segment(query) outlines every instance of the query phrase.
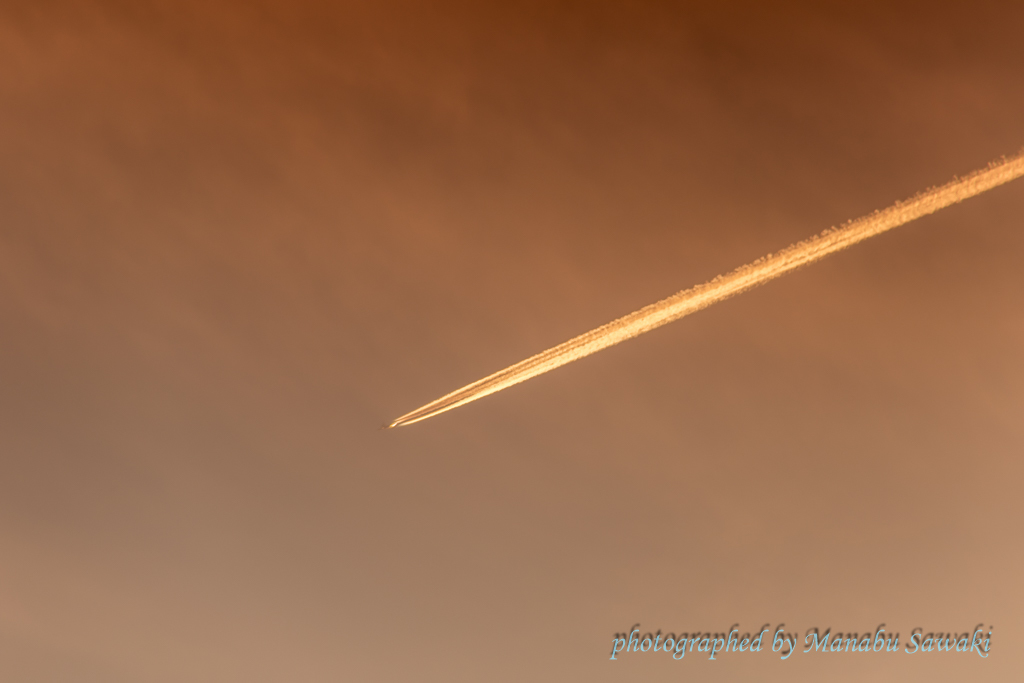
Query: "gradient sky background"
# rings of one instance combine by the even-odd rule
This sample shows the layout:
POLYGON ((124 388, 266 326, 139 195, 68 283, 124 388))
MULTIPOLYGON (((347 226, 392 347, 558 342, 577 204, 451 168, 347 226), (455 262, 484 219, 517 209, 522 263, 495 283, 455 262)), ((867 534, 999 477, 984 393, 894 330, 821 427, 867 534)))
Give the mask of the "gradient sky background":
POLYGON ((450 390, 616 317, 827 228, 972 170, 1024 146, 1024 7, 1016 3, 637 3, 60 2, 9 0, 0 5, 0 680, 21 682, 306 681, 1013 680, 1024 671, 1024 497, 1024 181, 1016 181, 646 336, 410 428, 379 432, 378 426, 450 390), (633 625, 669 631, 755 629, 765 622, 863 632, 883 622, 901 633, 995 626, 991 659, 962 654, 738 655, 673 661, 659 652, 608 662, 612 635, 633 625))

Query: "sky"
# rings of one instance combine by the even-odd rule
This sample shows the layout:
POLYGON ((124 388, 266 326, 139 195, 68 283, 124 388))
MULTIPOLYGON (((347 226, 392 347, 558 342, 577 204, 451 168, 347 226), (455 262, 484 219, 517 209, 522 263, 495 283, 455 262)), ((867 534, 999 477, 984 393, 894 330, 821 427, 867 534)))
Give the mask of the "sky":
POLYGON ((687 287, 1019 151, 1024 145, 1024 10, 1007 3, 313 2, 7 1, 0 14, 0 679, 13 681, 591 681, 680 680, 894 681, 1013 680, 1024 668, 1023 542, 1024 420, 1024 180, 1005 185, 622 345, 418 424, 381 431, 392 419, 467 383, 687 287), (613 636, 638 624, 646 631, 805 630, 958 632, 993 627, 991 658, 962 653, 696 656, 637 653, 609 661, 613 636))

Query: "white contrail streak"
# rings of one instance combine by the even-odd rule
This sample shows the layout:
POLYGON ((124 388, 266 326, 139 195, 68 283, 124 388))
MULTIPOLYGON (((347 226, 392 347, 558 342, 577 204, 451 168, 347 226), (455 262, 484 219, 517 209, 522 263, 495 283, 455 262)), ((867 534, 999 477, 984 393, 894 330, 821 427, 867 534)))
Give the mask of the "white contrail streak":
POLYGON ((604 325, 450 393, 394 420, 389 427, 412 424, 501 390, 649 331, 769 281, 866 239, 974 196, 1024 175, 1024 152, 909 199, 806 240, 705 283, 683 291, 604 325))

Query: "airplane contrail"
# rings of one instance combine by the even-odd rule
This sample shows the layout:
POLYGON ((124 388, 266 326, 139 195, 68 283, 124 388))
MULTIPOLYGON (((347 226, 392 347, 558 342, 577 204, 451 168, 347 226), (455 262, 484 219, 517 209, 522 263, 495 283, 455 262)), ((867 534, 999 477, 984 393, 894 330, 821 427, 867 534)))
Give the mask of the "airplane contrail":
POLYGON ((967 176, 926 191, 910 199, 828 230, 705 283, 677 293, 463 387, 394 420, 388 428, 412 424, 509 387, 639 335, 757 286, 874 236, 979 194, 1024 175, 1024 151, 1014 157, 996 162, 967 176))

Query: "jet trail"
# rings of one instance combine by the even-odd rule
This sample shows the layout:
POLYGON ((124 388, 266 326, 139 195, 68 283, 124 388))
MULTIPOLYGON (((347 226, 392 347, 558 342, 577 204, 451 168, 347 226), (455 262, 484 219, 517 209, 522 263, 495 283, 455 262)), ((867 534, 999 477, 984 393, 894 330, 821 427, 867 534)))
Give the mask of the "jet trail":
POLYGON ((839 228, 833 228, 705 283, 680 292, 540 353, 446 395, 394 420, 389 427, 409 425, 504 389, 611 346, 632 338, 762 284, 871 237, 974 196, 1024 175, 1024 152, 1012 158, 993 163, 985 168, 882 210, 849 222, 839 228))

